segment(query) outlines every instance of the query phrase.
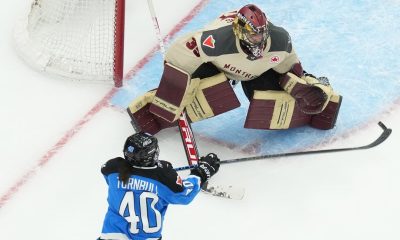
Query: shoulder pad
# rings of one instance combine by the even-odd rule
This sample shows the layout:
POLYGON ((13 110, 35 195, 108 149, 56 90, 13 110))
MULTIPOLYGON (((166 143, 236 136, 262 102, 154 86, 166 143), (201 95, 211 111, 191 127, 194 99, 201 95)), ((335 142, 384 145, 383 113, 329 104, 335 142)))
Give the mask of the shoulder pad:
POLYGON ((117 158, 112 159, 108 161, 104 164, 102 165, 101 170, 102 174, 104 175, 108 175, 113 173, 117 173, 121 165, 124 164, 124 161, 127 161, 121 157, 117 157, 117 158))
POLYGON ((179 192, 183 191, 182 179, 180 177, 177 172, 173 169, 172 164, 166 161, 160 160, 157 168, 153 173, 151 176, 147 175, 147 177, 150 177, 166 186, 172 191, 175 192, 179 192))
POLYGON ((228 25, 223 27, 211 30, 205 31, 201 34, 200 41, 200 46, 202 50, 206 55, 214 57, 226 54, 238 53, 238 50, 236 46, 236 38, 233 31, 232 25, 228 25))
POLYGON ((276 51, 285 51, 289 53, 292 51, 292 44, 291 39, 289 34, 284 28, 276 26, 271 23, 269 23, 270 34, 271 40, 271 46, 269 51, 271 52, 276 51))
POLYGON ((160 161, 159 159, 158 164, 159 167, 168 169, 168 168, 172 169, 173 168, 171 163, 167 161, 161 160, 160 161))

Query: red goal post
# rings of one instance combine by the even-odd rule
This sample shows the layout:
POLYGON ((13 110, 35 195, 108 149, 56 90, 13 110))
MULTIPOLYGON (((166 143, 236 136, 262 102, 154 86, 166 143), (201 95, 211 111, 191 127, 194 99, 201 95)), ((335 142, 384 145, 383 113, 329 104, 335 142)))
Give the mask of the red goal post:
POLYGON ((25 61, 37 69, 69 79, 99 82, 111 82, 117 87, 122 86, 124 56, 125 0, 33 0, 30 11, 26 18, 18 24, 15 30, 15 41, 18 52, 25 61))

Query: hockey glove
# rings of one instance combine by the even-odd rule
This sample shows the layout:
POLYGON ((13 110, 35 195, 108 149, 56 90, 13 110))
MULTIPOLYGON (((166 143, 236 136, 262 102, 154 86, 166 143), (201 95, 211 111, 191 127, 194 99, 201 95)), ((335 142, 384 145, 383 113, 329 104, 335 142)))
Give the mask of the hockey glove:
POLYGON ((330 99, 333 94, 333 90, 329 83, 328 79, 324 77, 317 78, 311 74, 304 74, 302 69, 301 64, 295 64, 290 72, 286 73, 280 80, 280 84, 282 88, 292 96, 296 101, 301 111, 307 114, 317 114, 323 111, 327 105, 330 99))
POLYGON ((293 96, 298 104, 301 110, 306 113, 316 113, 320 112, 320 108, 321 110, 323 105, 326 102, 327 98, 326 94, 319 88, 314 86, 308 86, 298 90, 293 96))
POLYGON ((199 176, 201 180, 201 185, 202 185, 208 181, 214 174, 218 172, 220 165, 220 160, 217 155, 213 153, 210 153, 204 157, 201 157, 200 159, 197 167, 191 170, 191 174, 194 175, 199 176))

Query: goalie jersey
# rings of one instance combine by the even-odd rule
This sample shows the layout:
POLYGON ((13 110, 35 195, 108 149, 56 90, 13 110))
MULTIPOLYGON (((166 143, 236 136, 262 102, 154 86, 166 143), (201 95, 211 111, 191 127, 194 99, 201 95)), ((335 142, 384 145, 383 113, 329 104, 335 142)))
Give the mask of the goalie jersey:
POLYGON ((235 36, 232 23, 238 12, 234 11, 223 14, 217 19, 200 31, 190 33, 176 40, 168 49, 166 56, 166 62, 186 71, 187 73, 192 74, 201 64, 209 62, 214 65, 230 79, 241 81, 245 81, 254 79, 270 69, 282 74, 288 72, 294 64, 299 62, 298 58, 292 45, 291 38, 286 30, 269 22, 269 34, 262 58, 254 59, 250 58, 243 50, 240 45, 239 39, 235 36))
POLYGON ((153 167, 132 167, 129 180, 126 184, 119 180, 119 169, 125 160, 121 158, 110 159, 105 165, 103 165, 101 171, 108 185, 108 200, 109 207, 104 220, 102 232, 100 239, 142 240, 147 239, 160 239, 163 225, 164 216, 169 204, 187 204, 191 202, 200 190, 200 178, 196 176, 190 175, 185 179, 181 179, 177 173, 167 161, 160 161, 153 167))

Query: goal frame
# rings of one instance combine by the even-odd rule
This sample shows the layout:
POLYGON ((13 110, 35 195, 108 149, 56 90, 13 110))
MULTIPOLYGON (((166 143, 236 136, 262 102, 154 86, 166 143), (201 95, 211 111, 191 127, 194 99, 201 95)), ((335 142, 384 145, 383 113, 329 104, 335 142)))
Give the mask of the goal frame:
MULTIPOLYGON (((91 82, 107 82, 111 83, 116 87, 120 87, 123 85, 124 63, 125 11, 126 11, 125 4, 126 0, 112 0, 113 8, 109 8, 109 14, 113 15, 112 19, 106 21, 109 25, 107 32, 97 32, 96 35, 88 35, 88 37, 95 36, 100 36, 104 33, 104 36, 110 40, 104 41, 104 45, 108 52, 107 56, 102 53, 93 52, 93 61, 86 58, 79 58, 86 55, 79 54, 75 57, 70 55, 60 55, 60 51, 54 51, 46 47, 38 37, 32 37, 31 33, 36 30, 28 26, 34 26, 30 24, 31 12, 41 4, 41 0, 33 0, 30 11, 16 25, 14 31, 14 44, 17 51, 21 58, 29 65, 36 70, 61 78, 72 80, 91 82), (53 55, 56 59, 63 58, 56 65, 52 65, 53 55), (99 68, 101 60, 101 56, 105 56, 104 61, 104 68, 99 68), (85 63, 90 64, 86 69, 85 65, 80 65, 80 63, 85 63), (64 62, 63 59, 72 60, 64 62)), ((90 44, 88 48, 80 48, 92 53, 92 49, 90 44)), ((76 23, 71 23, 71 28, 74 29, 76 23)), ((95 42, 96 46, 101 46, 101 44, 95 42)), ((68 32, 59 32, 62 34, 68 34, 68 32)), ((33 23, 37 25, 36 18, 33 23)), ((81 53, 77 47, 78 54, 81 53)), ((74 51, 69 50, 69 54, 74 51)), ((78 39, 78 43, 80 38, 71 38, 78 39)), ((57 45, 53 45, 57 49, 57 45)), ((40 12, 40 19, 42 15, 40 12)))
POLYGON ((124 40, 125 18, 125 0, 116 0, 115 15, 116 19, 115 23, 114 44, 114 83, 115 87, 121 87, 123 83, 123 76, 124 54, 124 40))

